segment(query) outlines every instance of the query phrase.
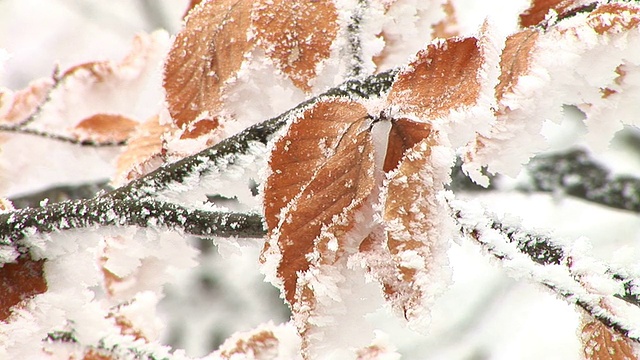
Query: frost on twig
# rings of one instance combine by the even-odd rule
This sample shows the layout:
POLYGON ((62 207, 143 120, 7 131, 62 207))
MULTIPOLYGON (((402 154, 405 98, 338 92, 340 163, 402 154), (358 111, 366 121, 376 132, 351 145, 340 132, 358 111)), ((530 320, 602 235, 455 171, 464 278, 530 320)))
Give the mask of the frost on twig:
POLYGON ((509 270, 512 276, 519 278, 527 278, 545 286, 569 302, 575 304, 608 327, 620 334, 636 342, 640 342, 640 329, 638 325, 640 317, 640 295, 637 291, 637 285, 640 280, 587 255, 582 247, 587 247, 583 240, 572 245, 564 244, 545 235, 539 235, 487 213, 478 203, 465 203, 454 199, 450 204, 454 211, 454 216, 463 235, 478 244, 490 255, 499 260, 500 264, 509 270))
POLYGON ((640 179, 629 176, 614 176, 608 168, 592 159, 587 151, 580 149, 575 149, 565 153, 542 155, 533 158, 526 168, 530 182, 521 187, 525 190, 553 192, 558 192, 610 207, 620 209, 640 212, 640 179))

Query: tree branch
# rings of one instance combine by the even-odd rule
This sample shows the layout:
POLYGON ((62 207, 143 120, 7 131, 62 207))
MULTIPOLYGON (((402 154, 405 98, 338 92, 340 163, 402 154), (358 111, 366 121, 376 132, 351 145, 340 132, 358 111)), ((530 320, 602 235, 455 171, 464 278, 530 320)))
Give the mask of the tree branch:
POLYGON ((43 233, 95 226, 124 225, 145 227, 149 226, 179 229, 190 235, 228 237, 232 236, 251 237, 262 237, 265 233, 261 217, 256 214, 248 214, 188 209, 178 204, 159 201, 156 195, 160 192, 171 188, 177 183, 185 187, 198 187, 199 181, 190 181, 186 184, 186 179, 199 179, 208 173, 216 171, 222 172, 237 161, 240 156, 250 151, 253 143, 267 144, 271 137, 299 112, 315 102, 332 97, 356 97, 366 98, 381 95, 389 89, 395 76, 394 70, 369 77, 361 81, 353 80, 345 83, 301 104, 279 116, 251 127, 201 152, 164 166, 145 176, 117 189, 87 200, 69 201, 33 208, 0 213, 0 244, 15 247, 17 241, 33 233, 43 233))
POLYGON ((516 277, 525 277, 545 286, 569 302, 575 304, 618 333, 640 343, 640 326, 629 321, 622 313, 631 310, 640 312, 640 296, 633 288, 640 280, 626 276, 606 265, 544 235, 535 235, 515 225, 510 225, 485 212, 477 203, 465 203, 456 200, 450 202, 455 218, 462 234, 481 246, 487 253, 495 258, 516 277))
POLYGON ((640 179, 629 176, 614 176, 609 169, 593 160, 585 150, 577 149, 564 153, 538 156, 532 159, 527 166, 527 172, 531 182, 520 186, 521 190, 533 191, 558 192, 610 207, 620 209, 640 212, 640 179))

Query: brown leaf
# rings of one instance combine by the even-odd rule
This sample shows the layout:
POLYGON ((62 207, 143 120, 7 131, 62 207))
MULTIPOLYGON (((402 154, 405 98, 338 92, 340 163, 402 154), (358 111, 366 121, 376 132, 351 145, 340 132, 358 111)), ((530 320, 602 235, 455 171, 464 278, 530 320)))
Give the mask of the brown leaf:
POLYGON ((100 353, 100 350, 94 349, 88 349, 90 350, 86 351, 82 359, 83 360, 117 360, 117 359, 111 356, 106 354, 100 353))
POLYGON ((2 291, 0 298, 0 321, 6 321, 12 313, 12 308, 24 301, 36 295, 41 294, 47 291, 47 286, 43 269, 45 260, 40 260, 36 261, 32 259, 27 255, 23 255, 17 259, 16 263, 5 263, 0 269, 0 287, 2 291))
POLYGON ((122 115, 116 114, 96 114, 80 121, 72 130, 73 135, 80 141, 91 141, 99 143, 117 143, 126 141, 131 135, 138 123, 137 121, 128 118, 122 115))
POLYGON ((616 33, 632 29, 637 28, 640 23, 640 6, 632 4, 616 3, 609 4, 602 4, 595 10, 589 14, 587 22, 598 34, 611 33, 616 33))
MULTIPOLYGON (((221 97, 224 83, 235 75, 240 68, 246 54, 253 46, 253 41, 248 39, 248 30, 251 25, 250 13, 253 2, 248 0, 221 0, 217 1, 204 1, 193 9, 187 17, 184 27, 177 35, 166 61, 164 71, 164 84, 169 111, 178 128, 186 128, 197 120, 217 121, 216 116, 221 107, 221 97)), ((195 137, 201 131, 195 131, 189 137, 195 137)))
POLYGON ((517 84, 519 77, 525 74, 529 71, 534 50, 537 41, 540 33, 537 29, 526 29, 511 35, 506 39, 505 47, 501 55, 500 65, 501 71, 499 78, 499 83, 496 87, 496 99, 500 102, 504 95, 512 91, 513 87, 517 84))
POLYGON ((581 332, 581 336, 583 347, 583 352, 586 360, 638 360, 634 353, 631 340, 613 332, 606 326, 598 320, 592 318, 584 322, 581 332))
POLYGON ((387 102, 398 106, 405 111, 413 112, 421 118, 432 119, 448 115, 452 110, 475 104, 480 96, 481 86, 481 80, 479 74, 482 69, 484 58, 477 39, 473 37, 467 38, 453 38, 431 44, 417 54, 415 59, 407 68, 399 74, 390 91, 387 102))
POLYGON ((414 311, 420 308, 426 295, 425 283, 419 279, 432 271, 434 266, 441 265, 433 260, 440 252, 435 247, 441 247, 441 236, 438 232, 440 218, 434 214, 441 210, 436 199, 436 193, 444 187, 435 174, 440 169, 434 169, 431 153, 432 147, 436 145, 435 135, 428 124, 419 124, 409 121, 394 121, 394 127, 399 128, 391 133, 411 135, 390 137, 388 146, 406 149, 396 171, 390 173, 383 216, 384 224, 388 238, 387 245, 396 268, 396 282, 383 284, 388 298, 392 300, 393 305, 402 310, 406 318, 410 320, 416 317, 414 311))
POLYGON ((162 143, 162 135, 169 129, 159 123, 159 116, 156 115, 143 123, 139 124, 131 136, 124 150, 119 156, 117 160, 116 171, 114 178, 114 183, 121 185, 129 181, 139 177, 153 170, 159 166, 164 162, 162 143))
MULTIPOLYGON (((364 107, 356 103, 336 100, 319 103, 306 111, 301 118, 292 124, 287 134, 276 142, 269 164, 273 174, 268 178, 264 193, 265 203, 265 216, 270 236, 277 236, 277 247, 282 257, 277 269, 278 276, 284 283, 283 291, 288 302, 293 305, 296 301, 297 284, 298 276, 310 268, 309 256, 315 251, 321 255, 318 263, 332 263, 342 252, 341 237, 353 224, 350 218, 373 189, 373 146, 369 131, 364 127, 368 119, 364 107), (326 233, 336 237, 337 244, 331 244, 331 239, 319 238, 326 233)), ((264 250, 276 251, 272 246, 264 250)))
POLYGON ((26 88, 16 92, 12 92, 8 90, 0 91, 0 124, 13 125, 17 125, 21 123, 31 116, 36 110, 40 106, 45 102, 54 84, 52 80, 48 78, 44 78, 30 83, 26 88))
POLYGON ((520 26, 525 27, 534 26, 540 24, 551 10, 555 11, 560 16, 561 16, 582 6, 585 1, 577 0, 533 0, 531 6, 520 15, 520 26))
POLYGON ((318 64, 330 56, 330 47, 336 37, 338 29, 337 22, 337 11, 333 1, 326 0, 314 1, 270 0, 258 0, 253 12, 256 35, 256 41, 265 51, 267 56, 273 60, 276 66, 290 78, 297 87, 305 91, 311 91, 310 81, 316 77, 316 68, 318 64))
POLYGON ((448 38, 459 35, 456 28, 458 24, 455 12, 455 8, 451 0, 447 0, 442 6, 446 17, 437 23, 433 27, 433 38, 448 38))
POLYGON ((235 344, 223 344, 224 348, 220 353, 220 357, 223 359, 228 359, 237 358, 238 355, 245 355, 241 358, 251 358, 260 359, 278 351, 279 340, 271 330, 264 330, 252 334, 247 338, 240 338, 236 340, 235 344))
POLYGON ((186 18, 190 11, 203 1, 204 0, 190 0, 190 2, 185 11, 183 15, 183 19, 186 18))

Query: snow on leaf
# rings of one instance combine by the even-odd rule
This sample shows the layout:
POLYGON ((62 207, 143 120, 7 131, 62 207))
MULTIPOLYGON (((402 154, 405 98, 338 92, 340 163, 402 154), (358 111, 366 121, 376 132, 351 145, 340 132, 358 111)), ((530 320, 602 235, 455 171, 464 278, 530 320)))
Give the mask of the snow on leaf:
POLYGON ((604 4, 600 6, 595 10, 589 14, 587 23, 599 34, 624 32, 637 27, 640 23, 640 8, 631 4, 617 3, 613 3, 609 4, 604 4))
POLYGON ((434 268, 442 265, 440 261, 443 236, 439 231, 439 217, 434 212, 443 210, 437 205, 436 194, 443 189, 443 181, 437 177, 438 169, 433 169, 434 163, 431 154, 432 149, 437 143, 434 136, 429 136, 430 126, 426 124, 416 132, 417 124, 407 121, 396 121, 395 127, 400 129, 390 133, 403 134, 410 133, 422 135, 420 140, 406 136, 390 136, 389 147, 406 148, 403 152, 403 156, 396 170, 389 173, 383 214, 384 226, 388 236, 387 246, 396 268, 394 283, 384 283, 385 294, 394 306, 401 311, 408 321, 420 321, 424 316, 423 308, 430 293, 426 287, 431 285, 424 279, 434 268))
POLYGON ((520 26, 525 27, 534 26, 540 24, 549 14, 563 15, 589 3, 589 1, 579 0, 533 0, 531 6, 520 15, 520 26))
POLYGON ((130 119, 122 115, 114 114, 96 114, 80 121, 72 130, 73 135, 80 141, 91 141, 99 143, 117 143, 126 141, 134 130, 138 122, 130 119))
POLYGON ((164 126, 159 123, 159 116, 156 115, 143 123, 139 124, 128 141, 125 149, 120 155, 117 160, 116 171, 113 181, 115 185, 121 185, 153 170, 159 166, 164 162, 162 146, 162 135, 167 130, 167 126, 164 126))
POLYGON ((44 275, 44 260, 35 261, 28 256, 22 256, 18 258, 16 263, 4 263, 0 269, 0 288, 2 288, 2 296, 0 296, 0 321, 7 321, 11 314, 13 307, 30 298, 38 294, 41 294, 47 291, 47 284, 44 275))
POLYGON ((481 80, 478 75, 482 69, 484 58, 477 38, 473 37, 466 38, 453 38, 432 43, 417 54, 415 60, 410 63, 406 69, 399 74, 389 94, 389 102, 400 107, 404 111, 415 113, 419 118, 434 118, 447 116, 452 109, 470 106, 476 103, 481 91, 481 80))
POLYGON ((5 89, 0 89, 0 124, 12 125, 16 125, 21 123, 34 113, 38 107, 44 103, 49 93, 53 87, 54 83, 51 78, 44 78, 31 82, 25 89, 15 92, 5 89))
POLYGON ((338 29, 337 22, 337 11, 333 1, 325 0, 311 2, 305 1, 279 0, 262 0, 255 3, 253 14, 255 30, 255 40, 265 51, 267 56, 273 60, 278 69, 285 73, 297 87, 305 91, 311 91, 310 81, 316 77, 316 69, 319 63, 329 58, 331 45, 336 37, 338 29))
POLYGON ((442 6, 446 17, 437 23, 433 25, 433 38, 449 38, 454 36, 458 36, 458 21, 456 15, 455 8, 451 0, 447 0, 442 6))
POLYGON ((513 88, 518 81, 519 77, 527 73, 530 67, 535 46, 539 35, 539 30, 533 29, 526 29, 511 35, 507 39, 501 56, 500 63, 501 73, 500 71, 499 83, 496 88, 496 98, 499 103, 505 94, 511 92, 513 88))
POLYGON ((581 337, 585 359, 590 360, 637 360, 638 358, 634 353, 632 342, 631 340, 613 332, 600 321, 591 318, 584 322, 581 331, 581 337))
POLYGON ((344 250, 341 237, 350 229, 353 215, 373 188, 373 146, 370 135, 366 127, 366 110, 360 105, 349 101, 332 100, 317 104, 305 112, 302 117, 291 125, 289 132, 276 143, 269 163, 272 173, 264 189, 265 215, 271 239, 264 253, 280 252, 281 260, 277 267, 278 276, 283 282, 283 291, 286 299, 292 305, 299 301, 306 286, 298 283, 299 275, 314 265, 333 262, 344 250), (319 258, 310 259, 314 252, 318 252, 319 258), (337 244, 331 242, 337 237, 337 244))
POLYGON ((190 0, 189 4, 185 10, 183 17, 183 19, 186 18, 190 11, 203 1, 204 0, 190 0))
POLYGON ((300 358, 300 342, 293 326, 289 323, 278 325, 269 323, 260 325, 254 329, 244 332, 239 332, 234 334, 223 343, 215 353, 215 358, 226 359, 290 359, 292 360, 300 358))
POLYGON ((248 38, 247 32, 250 26, 250 14, 252 2, 243 0, 201 1, 187 16, 184 26, 175 39, 166 61, 164 71, 164 85, 169 112, 178 127, 186 130, 184 138, 195 138, 216 128, 219 123, 216 113, 221 110, 221 99, 224 83, 233 77, 240 68, 246 54, 253 46, 253 41, 248 38), (196 129, 188 127, 196 125, 196 129))

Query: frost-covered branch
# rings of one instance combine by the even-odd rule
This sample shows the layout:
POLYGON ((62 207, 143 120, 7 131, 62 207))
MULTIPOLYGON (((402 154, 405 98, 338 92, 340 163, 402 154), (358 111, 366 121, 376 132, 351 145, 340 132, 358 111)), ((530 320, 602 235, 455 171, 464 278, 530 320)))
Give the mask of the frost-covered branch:
POLYGON ((15 208, 38 207, 44 201, 54 203, 70 200, 76 200, 92 198, 100 191, 109 191, 111 188, 106 180, 75 185, 69 185, 57 186, 45 189, 41 191, 15 197, 9 199, 15 208))
POLYGON ((576 245, 571 246, 559 242, 547 236, 534 234, 519 227, 498 219, 493 215, 486 213, 478 203, 464 203, 460 201, 450 201, 451 205, 462 234, 481 246, 486 252, 500 261, 501 265, 509 270, 512 276, 528 278, 545 286, 569 302, 574 303, 610 328, 635 341, 640 342, 640 328, 635 320, 640 317, 640 296, 637 292, 636 286, 640 280, 628 276, 583 253, 576 245))
POLYGON ((37 208, 29 208, 0 214, 0 244, 5 245, 15 245, 18 240, 35 233, 44 233, 97 226, 114 226, 165 227, 181 230, 190 235, 229 237, 229 236, 260 237, 264 235, 262 220, 260 215, 187 209, 178 205, 149 200, 134 201, 113 199, 107 195, 87 200, 66 201, 37 208))
POLYGON ((614 208, 640 212, 640 179, 629 176, 614 176, 609 169, 590 158, 588 152, 578 149, 559 154, 540 155, 532 159, 526 169, 531 182, 521 187, 525 190, 552 192, 558 192, 614 208))
POLYGON ((92 140, 83 140, 63 135, 45 132, 40 130, 19 126, 6 126, 0 125, 0 132, 24 134, 36 136, 49 139, 73 144, 82 146, 95 147, 105 147, 122 146, 126 144, 126 141, 117 141, 113 142, 109 141, 105 142, 99 142, 92 140))
POLYGON ((197 187, 199 177, 215 170, 222 172, 231 165, 242 155, 251 149, 253 143, 266 144, 274 133, 284 126, 295 112, 320 98, 337 96, 360 97, 377 96, 390 88, 395 72, 385 72, 360 81, 349 81, 301 104, 281 115, 253 126, 201 152, 164 166, 147 175, 113 191, 88 200, 70 201, 48 205, 41 207, 13 211, 0 214, 0 238, 5 240, 5 246, 32 233, 57 231, 101 225, 128 225, 145 227, 154 226, 180 229, 188 234, 203 236, 226 236, 260 237, 264 235, 262 220, 258 215, 186 209, 180 205, 157 200, 155 196, 158 192, 170 188, 177 183, 186 186, 197 187))

